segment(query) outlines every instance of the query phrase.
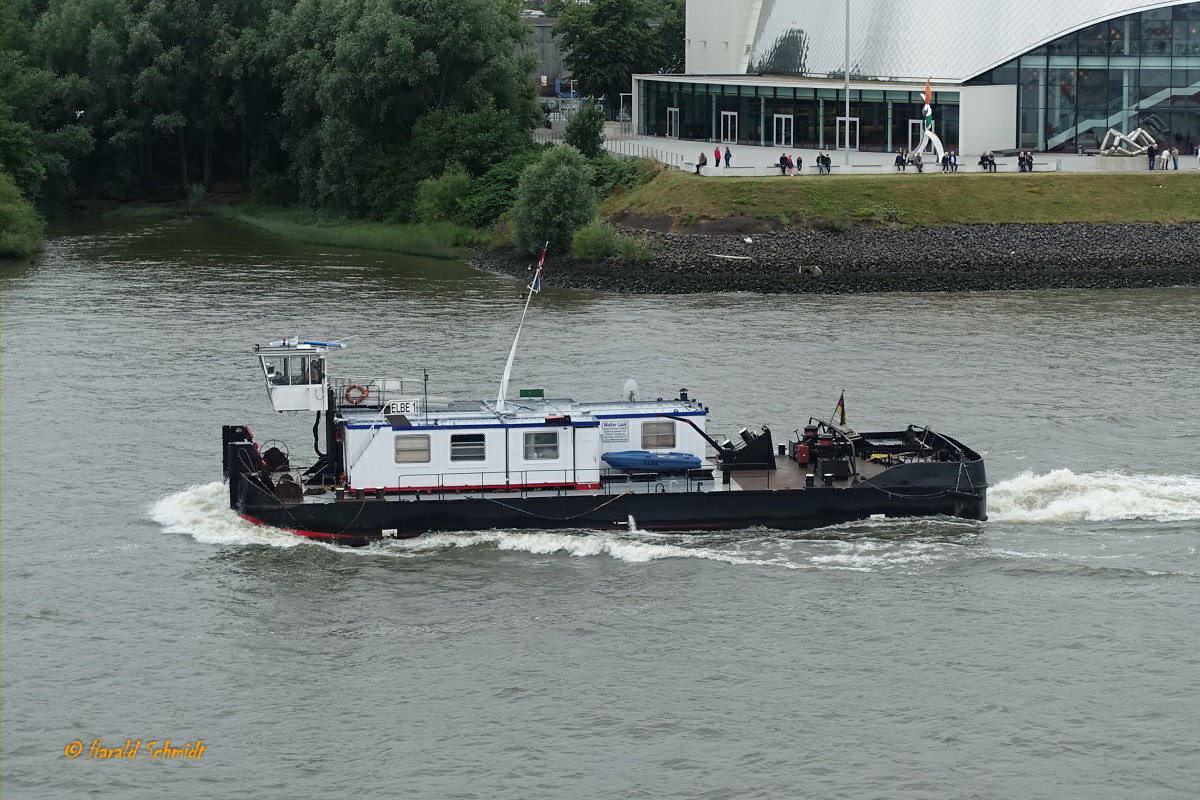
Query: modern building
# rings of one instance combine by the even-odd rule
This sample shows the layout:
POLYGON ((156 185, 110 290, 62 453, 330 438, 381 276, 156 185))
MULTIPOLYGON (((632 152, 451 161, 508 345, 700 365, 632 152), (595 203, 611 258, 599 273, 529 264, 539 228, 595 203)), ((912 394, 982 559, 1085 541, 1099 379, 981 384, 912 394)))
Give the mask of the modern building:
POLYGON ((687 0, 686 75, 634 75, 635 128, 641 135, 802 148, 867 150, 912 149, 919 140, 925 82, 931 81, 936 131, 948 148, 966 154, 1009 149, 1076 152, 1096 149, 1110 127, 1125 132, 1141 127, 1191 153, 1200 140, 1200 2, 1142 2, 1131 0, 966 0, 938 7, 918 0, 849 0, 850 114, 845 113, 846 28, 844 3, 821 0, 687 0))

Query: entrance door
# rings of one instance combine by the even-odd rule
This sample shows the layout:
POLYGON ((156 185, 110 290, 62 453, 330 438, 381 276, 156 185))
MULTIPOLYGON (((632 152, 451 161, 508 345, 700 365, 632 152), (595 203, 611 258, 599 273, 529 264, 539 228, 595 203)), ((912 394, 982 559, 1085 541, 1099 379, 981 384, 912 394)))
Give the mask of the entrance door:
POLYGON ((679 119, 680 109, 676 107, 669 107, 667 110, 667 123, 666 138, 679 138, 679 119))
POLYGON ((777 114, 773 116, 774 124, 774 146, 791 148, 793 145, 793 138, 794 116, 777 114))
POLYGON ((721 143, 737 143, 738 121, 738 116, 737 112, 722 112, 721 117, 721 143))
POLYGON ((857 151, 859 148, 859 118, 851 117, 837 117, 836 123, 837 127, 836 132, 837 149, 842 150, 847 149, 857 151))
MULTIPOLYGON (((923 132, 924 120, 915 120, 909 119, 908 152, 913 153, 920 143, 923 136, 923 132)), ((927 152, 931 151, 931 146, 925 151, 927 152)))

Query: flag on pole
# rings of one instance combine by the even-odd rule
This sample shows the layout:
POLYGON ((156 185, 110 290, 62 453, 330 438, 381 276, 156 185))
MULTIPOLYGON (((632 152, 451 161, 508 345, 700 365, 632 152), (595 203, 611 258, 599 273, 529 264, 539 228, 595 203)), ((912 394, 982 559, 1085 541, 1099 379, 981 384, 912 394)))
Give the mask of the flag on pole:
POLYGON ((545 244, 537 265, 534 277, 530 289, 534 292, 540 292, 541 288, 541 280, 542 268, 547 255, 548 245, 548 240, 545 244))
POLYGON ((844 400, 844 391, 843 391, 836 406, 832 418, 842 426, 847 426, 847 421, 844 400))

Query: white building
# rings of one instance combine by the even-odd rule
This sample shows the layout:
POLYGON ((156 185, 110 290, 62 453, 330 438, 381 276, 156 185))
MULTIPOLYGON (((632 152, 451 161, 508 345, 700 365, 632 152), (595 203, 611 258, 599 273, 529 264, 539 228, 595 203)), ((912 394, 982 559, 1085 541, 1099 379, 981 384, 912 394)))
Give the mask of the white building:
POLYGON ((845 115, 846 5, 815 0, 688 0, 685 75, 635 75, 635 124, 642 135, 785 147, 835 149, 890 150, 914 147, 919 138, 925 81, 931 80, 937 131, 948 148, 967 154, 1014 148, 1073 152, 1097 147, 1109 127, 1127 131, 1141 126, 1189 153, 1200 140, 1200 2, 1137 2, 1133 0, 966 0, 936 9, 915 0, 851 0, 849 33, 850 115, 845 115))

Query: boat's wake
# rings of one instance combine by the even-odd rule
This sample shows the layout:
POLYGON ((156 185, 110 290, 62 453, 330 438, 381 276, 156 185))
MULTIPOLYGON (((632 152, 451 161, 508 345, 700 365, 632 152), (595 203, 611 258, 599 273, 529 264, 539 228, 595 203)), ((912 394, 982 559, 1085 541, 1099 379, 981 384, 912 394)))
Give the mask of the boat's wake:
POLYGON ((584 558, 602 556, 631 563, 642 563, 668 559, 697 559, 745 566, 774 567, 792 570, 825 569, 871 571, 928 562, 957 538, 978 531, 978 524, 955 520, 868 520, 800 534, 788 534, 762 529, 693 534, 643 532, 633 520, 626 531, 602 532, 580 530, 546 531, 493 530, 474 532, 428 534, 415 539, 378 542, 364 548, 344 548, 308 540, 280 530, 248 523, 228 508, 227 486, 220 482, 194 486, 166 497, 150 508, 150 517, 167 532, 190 535, 200 543, 229 546, 318 547, 350 555, 420 559, 475 548, 584 558))
POLYGON ((1200 520, 1200 476, 1127 475, 1114 472, 1076 474, 1066 468, 1039 475, 1027 473, 991 486, 988 496, 989 519, 994 522, 1017 523, 1063 522, 1067 523, 1142 520, 1161 522, 1200 520))
MULTIPOLYGON (((227 487, 221 481, 191 487, 157 502, 149 514, 166 532, 188 534, 201 543, 229 546, 318 547, 349 555, 419 559, 474 549, 579 557, 606 557, 635 564, 668 559, 698 559, 744 566, 867 571, 913 570, 952 558, 986 529, 982 524, 956 519, 873 519, 798 533, 784 533, 762 529, 694 534, 645 532, 632 519, 627 530, 617 532, 500 530, 429 534, 415 539, 380 542, 364 548, 352 549, 314 542, 280 530, 248 523, 228 508, 227 487)), ((994 523, 1076 523, 1119 520, 1175 521, 1200 519, 1200 476, 1132 476, 1109 473, 1074 474, 1066 469, 1040 475, 1025 474, 993 486, 989 493, 989 516, 994 523)))

